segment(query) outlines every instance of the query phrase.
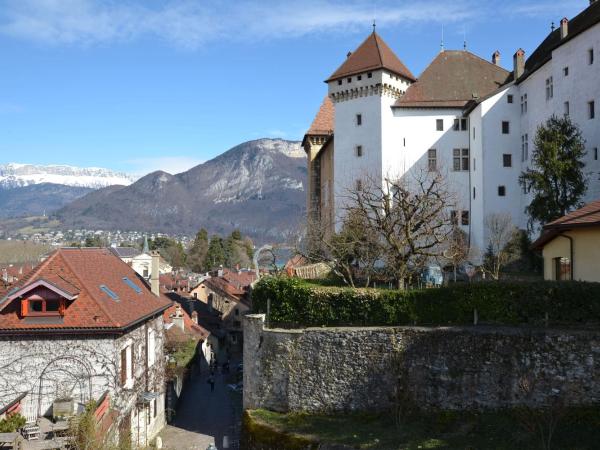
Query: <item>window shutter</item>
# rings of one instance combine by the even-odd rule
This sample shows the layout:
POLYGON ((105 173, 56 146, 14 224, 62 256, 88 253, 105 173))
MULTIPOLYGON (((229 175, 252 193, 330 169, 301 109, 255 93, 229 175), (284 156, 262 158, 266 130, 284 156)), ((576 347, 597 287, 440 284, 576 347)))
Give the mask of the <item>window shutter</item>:
POLYGON ((25 317, 27 316, 28 304, 28 300, 26 299, 22 299, 21 302, 21 317, 25 317))
POLYGON ((126 383, 127 379, 127 359, 126 348, 121 350, 121 369, 120 373, 121 377, 121 384, 123 385, 126 383))

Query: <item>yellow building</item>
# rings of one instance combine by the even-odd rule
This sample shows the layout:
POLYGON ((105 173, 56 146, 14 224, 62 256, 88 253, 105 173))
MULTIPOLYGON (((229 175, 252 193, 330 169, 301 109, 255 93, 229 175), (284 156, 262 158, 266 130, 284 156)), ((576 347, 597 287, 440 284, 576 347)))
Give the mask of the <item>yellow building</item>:
POLYGON ((600 282, 600 200, 590 203, 581 208, 566 215, 544 226, 542 235, 534 244, 535 248, 542 249, 544 264, 544 279, 549 280, 572 280, 596 282, 600 282))

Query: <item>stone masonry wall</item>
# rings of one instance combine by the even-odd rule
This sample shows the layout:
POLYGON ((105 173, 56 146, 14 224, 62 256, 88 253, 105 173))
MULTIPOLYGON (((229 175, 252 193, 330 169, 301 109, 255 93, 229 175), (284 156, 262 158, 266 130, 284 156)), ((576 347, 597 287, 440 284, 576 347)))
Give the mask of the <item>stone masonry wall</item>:
POLYGON ((425 410, 496 409, 520 405, 541 406, 558 397, 571 404, 600 403, 600 331, 588 331, 493 327, 455 327, 433 328, 406 327, 356 328, 311 328, 300 330, 264 329, 264 315, 248 315, 244 321, 244 409, 263 408, 282 412, 295 411, 321 412, 386 410, 397 405, 398 401, 410 403, 425 410), (526 395, 520 385, 530 385, 530 394, 526 395))

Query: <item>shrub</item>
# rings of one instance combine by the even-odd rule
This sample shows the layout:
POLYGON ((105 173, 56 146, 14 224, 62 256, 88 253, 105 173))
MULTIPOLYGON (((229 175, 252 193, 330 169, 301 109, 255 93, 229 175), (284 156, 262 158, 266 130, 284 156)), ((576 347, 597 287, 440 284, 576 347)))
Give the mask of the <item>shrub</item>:
POLYGON ((5 418, 0 420, 0 433, 10 433, 14 432, 23 427, 26 423, 26 418, 18 413, 7 415, 9 416, 5 418))
POLYGON ((473 311, 477 310, 479 321, 483 323, 510 325, 543 325, 549 323, 556 325, 600 324, 600 283, 539 281, 531 283, 519 282, 495 282, 464 284, 456 284, 445 288, 407 291, 316 287, 307 286, 302 280, 282 277, 263 278, 252 291, 253 312, 266 314, 268 299, 271 299, 269 324, 286 327, 327 326, 445 325, 467 325, 473 323, 473 311))

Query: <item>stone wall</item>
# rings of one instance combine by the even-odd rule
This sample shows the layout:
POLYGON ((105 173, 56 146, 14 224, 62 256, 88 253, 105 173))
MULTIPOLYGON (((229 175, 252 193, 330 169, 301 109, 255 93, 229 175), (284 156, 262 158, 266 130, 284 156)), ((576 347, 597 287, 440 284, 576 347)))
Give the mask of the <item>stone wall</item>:
POLYGON ((282 412, 295 411, 322 412, 387 410, 400 402, 417 406, 425 410, 496 409, 520 405, 541 406, 558 397, 571 404, 600 403, 600 331, 587 331, 494 327, 455 327, 433 328, 411 327, 351 328, 311 328, 300 330, 264 329, 264 315, 248 315, 244 321, 244 409, 263 408, 282 412), (525 394, 522 385, 529 385, 529 395, 525 394))

